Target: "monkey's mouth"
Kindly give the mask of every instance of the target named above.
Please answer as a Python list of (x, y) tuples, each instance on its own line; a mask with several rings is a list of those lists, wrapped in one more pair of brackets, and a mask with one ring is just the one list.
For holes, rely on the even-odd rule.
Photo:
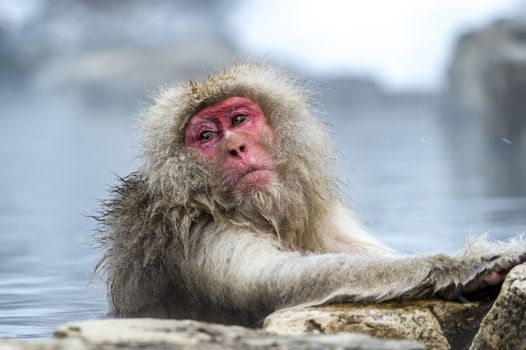
[(270, 167), (259, 167), (249, 166), (241, 175), (241, 179), (249, 175), (260, 172), (272, 172), (275, 170)]
[(254, 191), (262, 191), (266, 189), (272, 182), (274, 175), (274, 170), (270, 167), (249, 167), (243, 173), (240, 177), (236, 185), (236, 186), (241, 192)]

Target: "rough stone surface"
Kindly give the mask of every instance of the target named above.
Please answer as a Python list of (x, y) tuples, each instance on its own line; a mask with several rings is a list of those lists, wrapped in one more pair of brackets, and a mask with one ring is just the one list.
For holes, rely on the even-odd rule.
[(27, 343), (16, 341), (0, 341), (0, 350), (59, 350), (68, 349), (77, 350), (100, 349), (104, 350), (123, 349), (223, 349), (292, 349), (354, 349), (358, 350), (373, 349), (425, 349), (424, 344), (408, 341), (388, 341), (376, 339), (366, 335), (356, 334), (312, 335), (291, 335), (287, 336), (271, 334), (263, 331), (234, 326), (228, 326), (192, 321), (160, 320), (156, 319), (112, 319), (69, 323), (58, 328), (55, 333), (55, 340), (39, 343)]
[(423, 306), (427, 306), (437, 319), (441, 327), (442, 331), (446, 337), (452, 349), (468, 349), (482, 319), (492, 305), (491, 301), (480, 302), (463, 304), (461, 303), (437, 300), (432, 302), (425, 301), (421, 302)]
[(61, 341), (55, 340), (49, 340), (36, 343), (32, 342), (25, 342), (18, 340), (0, 340), (0, 350), (90, 350), (96, 348), (83, 342), (79, 339), (69, 339)]
[(467, 348), (477, 329), (481, 319), (489, 307), (489, 303), (471, 303), (465, 304), (436, 300), (428, 301), (404, 302), (394, 302), (378, 304), (346, 304), (307, 308), (294, 308), (281, 310), (269, 316), (265, 321), (264, 329), (281, 334), (320, 333), (329, 334), (341, 332), (351, 332), (365, 334), (386, 339), (407, 339), (420, 341), (434, 349), (463, 349)]
[(471, 350), (486, 349), (526, 349), (526, 264), (522, 264), (514, 268), (508, 275), (502, 287), (501, 292), (490, 311), (486, 314), (472, 343)]

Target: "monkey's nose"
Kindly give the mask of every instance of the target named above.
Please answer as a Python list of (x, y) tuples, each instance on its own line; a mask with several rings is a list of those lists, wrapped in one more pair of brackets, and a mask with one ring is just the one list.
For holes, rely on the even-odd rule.
[(243, 153), (245, 153), (246, 148), (244, 144), (240, 144), (235, 147), (233, 147), (229, 150), (229, 154), (233, 156), (238, 156)]
[(225, 132), (226, 149), (229, 154), (230, 155), (234, 157), (239, 156), (247, 151), (246, 143), (244, 138), (239, 135), (235, 133), (233, 133), (227, 132), (226, 134)]

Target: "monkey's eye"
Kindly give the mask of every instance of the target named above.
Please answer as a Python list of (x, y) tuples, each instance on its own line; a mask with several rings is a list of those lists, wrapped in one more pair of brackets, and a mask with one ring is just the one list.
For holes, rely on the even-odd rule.
[(232, 126), (236, 126), (240, 124), (246, 120), (247, 118), (247, 116), (242, 114), (237, 114), (232, 120)]
[(205, 142), (209, 141), (212, 137), (213, 135), (212, 131), (202, 131), (198, 136), (198, 140), (201, 142)]

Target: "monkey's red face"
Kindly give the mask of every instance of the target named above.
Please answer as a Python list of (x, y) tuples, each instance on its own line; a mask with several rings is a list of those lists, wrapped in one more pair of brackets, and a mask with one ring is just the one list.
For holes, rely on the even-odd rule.
[(197, 150), (203, 158), (213, 163), (219, 170), (224, 184), (234, 193), (246, 193), (263, 191), (269, 187), (275, 179), (274, 163), (270, 154), (267, 149), (268, 142), (272, 141), (273, 133), (267, 119), (259, 106), (246, 98), (233, 97), (203, 109), (192, 117), (186, 127), (184, 141), (186, 145)]

